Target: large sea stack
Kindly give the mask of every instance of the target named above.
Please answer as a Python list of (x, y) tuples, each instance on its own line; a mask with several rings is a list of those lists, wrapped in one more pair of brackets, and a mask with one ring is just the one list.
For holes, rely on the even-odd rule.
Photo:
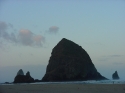
[(72, 81), (89, 80), (102, 80), (107, 79), (101, 75), (96, 69), (89, 56), (87, 53), (82, 47), (75, 43), (71, 41), (64, 38), (53, 48), (49, 62), (47, 66), (46, 72), (43, 78), (42, 77), (42, 81), (47, 81), (45, 82), (54, 81)]

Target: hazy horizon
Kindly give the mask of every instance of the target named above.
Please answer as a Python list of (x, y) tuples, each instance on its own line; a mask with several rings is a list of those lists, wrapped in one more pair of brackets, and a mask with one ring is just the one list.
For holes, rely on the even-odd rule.
[[(34, 79), (38, 79), (41, 80), (45, 74), (46, 70), (46, 66), (48, 65), (26, 65), (24, 66), (9, 66), (0, 68), (0, 73), (1, 75), (0, 76), (1, 80), (0, 78), (0, 83), (10, 82), (10, 83), (14, 81), (15, 76), (16, 76), (18, 71), (20, 70), (18, 69), (22, 69), (25, 75), (27, 71), (29, 71), (32, 78), (33, 76)], [(111, 80), (112, 80), (112, 74), (117, 70), (113, 69), (107, 68), (111, 70), (107, 71), (109, 70), (103, 69), (100, 67), (95, 66), (99, 73), (103, 76)], [(117, 71), (120, 78), (119, 80), (125, 80), (122, 70), (123, 72), (124, 68), (120, 68), (122, 69), (118, 69)], [(108, 71), (108, 73), (106, 72)]]
[(120, 78), (125, 80), (125, 22), (125, 0), (103, 0), (105, 1), (99, 0), (78, 0), (80, 1), (72, 0), (64, 1), (52, 0), (54, 1), (46, 0), (36, 0), (38, 1), (30, 0), (1, 0), (0, 3), (0, 82), (5, 82), (7, 81), (12, 82), (19, 69), (23, 69), (24, 73), (30, 71), (31, 76), (35, 79), (41, 79), (45, 73), (48, 62), (51, 55), (51, 51), (62, 38), (66, 38), (76, 43), (86, 50), (92, 60), (93, 63), (99, 72), (104, 76), (110, 79), (112, 78), (112, 74), (117, 70)]

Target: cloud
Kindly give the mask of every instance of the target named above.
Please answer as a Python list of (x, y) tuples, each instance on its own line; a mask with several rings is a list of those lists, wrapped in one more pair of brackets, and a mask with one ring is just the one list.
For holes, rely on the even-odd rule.
[(113, 55), (101, 56), (104, 58), (109, 58), (118, 57), (122, 57), (124, 55), (120, 55), (116, 54), (118, 55)]
[(1, 42), (0, 40), (0, 48), (3, 48), (2, 44), (3, 46), (3, 44), (2, 40)]
[(100, 60), (99, 58), (99, 61), (108, 61), (115, 58), (122, 57), (124, 55), (109, 55), (107, 56), (102, 56)]
[(27, 45), (31, 46), (33, 43), (33, 35), (31, 31), (23, 29), (24, 30), (20, 30), (19, 33), (19, 40), (23, 45)]
[(111, 55), (108, 57), (122, 57), (124, 55)]
[(12, 32), (10, 35), (11, 39), (10, 37), (11, 41), (12, 41), (16, 43), (17, 43), (17, 39), (14, 33)]
[(13, 25), (10, 23), (7, 25), (12, 28), (13, 28)]
[(7, 30), (8, 30), (9, 25), (4, 22), (0, 22), (0, 38), (1, 38), (8, 41), (16, 42), (17, 41), (16, 38), (15, 34), (12, 32), (9, 33)]
[(0, 48), (3, 44), (4, 46), (4, 41), (6, 43), (7, 42), (11, 43), (20, 44), (26, 46), (43, 46), (41, 45), (45, 42), (45, 38), (41, 35), (37, 35), (29, 30), (27, 29), (25, 29), (19, 30), (17, 34), (14, 33), (16, 33), (13, 29), (13, 25), (11, 23), (7, 24), (8, 23), (2, 22), (0, 20)]
[(19, 41), (22, 45), (31, 46), (42, 46), (42, 44), (45, 40), (45, 38), (44, 37), (40, 35), (36, 35), (29, 30), (23, 29), (19, 31)]
[(4, 22), (0, 21), (0, 30), (6, 30), (7, 28), (7, 24)]
[(113, 62), (114, 65), (123, 65), (125, 63), (123, 62)]
[(54, 33), (55, 34), (59, 31), (59, 27), (55, 26), (52, 26), (50, 27), (48, 32), (50, 33)]
[(34, 35), (34, 41), (36, 45), (41, 46), (42, 46), (42, 43), (40, 42), (45, 42), (45, 38), (44, 37), (40, 35), (36, 35), (35, 37)]
[(8, 25), (4, 22), (0, 22), (0, 37), (4, 37), (5, 34), (7, 34), (6, 29), (7, 31)]

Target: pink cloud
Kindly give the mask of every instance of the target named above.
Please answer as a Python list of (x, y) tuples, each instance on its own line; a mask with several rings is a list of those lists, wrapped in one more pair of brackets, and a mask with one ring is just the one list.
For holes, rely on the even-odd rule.
[(52, 26), (49, 28), (49, 32), (52, 33), (57, 33), (59, 29), (60, 28), (56, 26)]
[(35, 37), (34, 35), (34, 41), (36, 44), (41, 46), (42, 44), (43, 43), (40, 43), (45, 41), (45, 38), (44, 37), (40, 35), (36, 35)]
[(31, 32), (30, 30), (29, 30), (24, 29), (20, 30), (19, 34), (19, 38), (20, 42), (24, 45), (31, 46), (35, 46), (33, 45), (38, 46), (42, 46), (42, 42), (46, 41), (45, 40), (45, 38), (44, 37), (40, 35), (36, 35)]

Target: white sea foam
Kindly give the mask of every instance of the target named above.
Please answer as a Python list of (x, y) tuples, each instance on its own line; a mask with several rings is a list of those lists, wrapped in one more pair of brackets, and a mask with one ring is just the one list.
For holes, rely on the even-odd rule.
[(20, 85), (33, 84), (125, 84), (125, 80), (102, 80), (98, 81), (92, 80), (88, 80), (90, 81), (76, 81), (62, 82), (43, 82), (29, 83), (20, 83), (12, 84), (14, 83), (10, 84), (0, 84), (1, 85), (16, 85), (16, 84)]
[(102, 80), (98, 81), (92, 80), (88, 80), (90, 81), (77, 81), (63, 82), (43, 82), (31, 83), (32, 84), (125, 84), (125, 81), (123, 80)]

